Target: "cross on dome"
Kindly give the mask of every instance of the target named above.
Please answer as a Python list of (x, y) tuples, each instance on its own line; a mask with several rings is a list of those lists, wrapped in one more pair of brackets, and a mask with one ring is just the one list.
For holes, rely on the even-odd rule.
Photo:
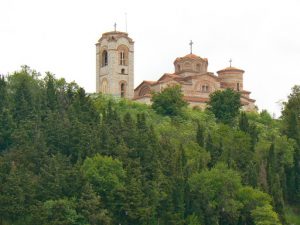
[(233, 67), (231, 66), (232, 64), (232, 59), (230, 57), (229, 64), (230, 62), (230, 67)]
[(117, 25), (115, 21), (114, 26), (114, 30), (116, 33), (116, 29)]
[(190, 54), (192, 54), (192, 45), (194, 44), (192, 40), (191, 40), (189, 44), (190, 46)]

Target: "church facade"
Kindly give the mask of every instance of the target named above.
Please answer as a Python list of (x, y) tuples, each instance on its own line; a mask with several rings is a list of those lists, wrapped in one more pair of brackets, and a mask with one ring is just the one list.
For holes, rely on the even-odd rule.
[(115, 31), (113, 32), (104, 33), (96, 45), (96, 91), (101, 93), (108, 94), (119, 97), (123, 97), (131, 99), (135, 101), (147, 104), (151, 104), (151, 92), (160, 92), (165, 88), (174, 85), (180, 85), (184, 98), (189, 104), (189, 106), (194, 107), (205, 108), (210, 94), (217, 90), (222, 90), (230, 88), (240, 93), (242, 106), (245, 111), (256, 111), (255, 100), (250, 98), (251, 92), (244, 90), (243, 77), (245, 71), (231, 66), (217, 71), (217, 75), (208, 71), (208, 59), (196, 55), (191, 53), (184, 56), (176, 58), (174, 62), (174, 73), (164, 73), (157, 81), (144, 81), (134, 89), (134, 43), (127, 33)]

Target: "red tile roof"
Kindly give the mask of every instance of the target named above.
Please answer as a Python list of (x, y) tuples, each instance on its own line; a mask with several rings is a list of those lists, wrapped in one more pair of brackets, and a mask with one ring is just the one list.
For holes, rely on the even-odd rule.
[(217, 71), (217, 73), (222, 72), (232, 71), (245, 72), (244, 70), (236, 68), (237, 67), (227, 67), (221, 70)]
[(200, 102), (205, 103), (209, 101), (209, 98), (205, 98), (190, 96), (184, 96), (183, 99), (187, 101), (196, 102)]
[(145, 80), (141, 82), (134, 90), (135, 91), (136, 90), (144, 84), (146, 83), (146, 84), (150, 85), (154, 85), (159, 82), (155, 81), (147, 81)]
[(146, 94), (142, 96), (136, 96), (132, 99), (135, 100), (145, 98), (151, 98), (151, 94)]
[(175, 59), (175, 61), (187, 58), (190, 59), (201, 59), (205, 61), (208, 61), (207, 58), (203, 58), (194, 54), (188, 54), (183, 57), (179, 57)]

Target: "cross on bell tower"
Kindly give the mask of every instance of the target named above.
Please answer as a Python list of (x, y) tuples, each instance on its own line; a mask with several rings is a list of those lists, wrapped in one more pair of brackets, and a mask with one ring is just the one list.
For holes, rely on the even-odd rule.
[(115, 21), (114, 26), (114, 30), (116, 33), (116, 29), (117, 25)]
[(192, 45), (194, 44), (192, 40), (191, 40), (189, 44), (190, 46), (190, 54), (192, 54)]
[(231, 68), (232, 66), (232, 59), (229, 60), (230, 66)]

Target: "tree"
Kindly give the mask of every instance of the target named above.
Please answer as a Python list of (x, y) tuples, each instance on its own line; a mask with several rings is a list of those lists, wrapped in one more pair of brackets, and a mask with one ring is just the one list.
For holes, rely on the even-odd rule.
[(13, 118), (12, 117), (9, 109), (8, 98), (7, 87), (7, 83), (5, 79), (0, 74), (0, 152), (4, 151), (5, 150), (11, 145), (12, 141), (12, 139), (11, 135), (14, 128)]
[(252, 216), (254, 219), (255, 225), (281, 225), (281, 223), (279, 221), (277, 213), (273, 211), (271, 206), (269, 205), (264, 205), (266, 206), (258, 207), (251, 212)]
[(188, 104), (184, 99), (183, 101), (183, 96), (180, 85), (175, 85), (177, 86), (173, 86), (165, 88), (161, 93), (153, 93), (152, 100), (152, 108), (159, 114), (171, 116), (178, 116), (182, 114), (182, 109), (186, 107)]
[(241, 112), (239, 120), (239, 129), (244, 132), (247, 133), (249, 132), (249, 124), (247, 116), (245, 112)]
[(199, 146), (204, 147), (204, 133), (205, 131), (202, 125), (200, 125), (199, 121), (197, 125), (196, 140), (199, 145)]
[(234, 224), (238, 219), (239, 215), (239, 211), (243, 205), (238, 201), (237, 196), (238, 192), (242, 186), (241, 182), (241, 178), (238, 173), (232, 170), (227, 168), (224, 164), (219, 164), (209, 171), (203, 171), (199, 173), (195, 173), (189, 180), (190, 189), (194, 194), (194, 207), (199, 204), (199, 209), (195, 208), (194, 210), (199, 212), (199, 211), (203, 210), (205, 217), (205, 224), (210, 224), (214, 225), (219, 224)]
[(288, 101), (283, 104), (284, 107), (282, 112), (283, 128), (283, 133), (287, 135), (289, 138), (293, 138), (296, 142), (294, 154), (294, 163), (293, 168), (287, 170), (287, 176), (289, 193), (289, 197), (290, 201), (299, 201), (300, 197), (300, 120), (299, 122), (300, 114), (300, 86), (297, 85), (292, 88), (292, 93), (288, 97)]
[(46, 83), (46, 103), (50, 110), (54, 110), (57, 106), (57, 95), (55, 86), (55, 82), (54, 76), (50, 73), (48, 72), (45, 79)]
[(114, 210), (115, 206), (115, 202), (117, 202), (116, 195), (117, 197), (118, 192), (124, 188), (124, 182), (126, 175), (124, 170), (120, 161), (111, 157), (103, 156), (97, 154), (91, 158), (88, 157), (84, 162), (81, 168), (83, 174), (86, 179), (91, 183), (93, 188), (97, 194), (99, 194), (102, 199), (104, 204), (107, 209)]
[(1, 98), (0, 105), (0, 112), (5, 108), (7, 107), (7, 84), (4, 77), (0, 75), (0, 100)]
[(242, 202), (243, 206), (241, 210), (241, 212), (239, 220), (239, 224), (252, 224), (254, 223), (254, 219), (251, 214), (253, 210), (254, 210), (258, 207), (270, 206), (271, 202), (271, 197), (267, 194), (257, 189), (252, 188), (252, 187), (247, 186), (241, 188), (238, 193), (238, 198), (240, 202)]
[(88, 182), (83, 188), (83, 193), (82, 191), (81, 196), (78, 203), (77, 208), (81, 215), (83, 215), (88, 222), (92, 225), (110, 225), (111, 223), (111, 219), (108, 215), (108, 211), (107, 210), (103, 208), (101, 201), (100, 196), (96, 194), (92, 187)]
[(7, 224), (21, 224), (20, 222), (25, 220), (28, 215), (31, 211), (32, 207), (36, 201), (36, 194), (35, 190), (36, 182), (36, 177), (31, 173), (25, 169), (17, 167), (14, 162), (11, 162), (11, 166), (10, 171), (6, 178), (2, 182), (3, 176), (0, 177), (1, 186), (0, 189), (0, 222), (5, 221), (10, 222)]
[(68, 225), (85, 225), (83, 216), (77, 213), (76, 210), (76, 204), (73, 200), (65, 199), (59, 199), (57, 200), (50, 200), (45, 202), (43, 207), (44, 213), (44, 218), (41, 222), (43, 223), (41, 224), (57, 225), (61, 224)]
[(212, 111), (219, 122), (222, 122), (226, 124), (232, 124), (239, 113), (239, 111), (241, 107), (240, 97), (240, 93), (237, 92), (231, 89), (227, 89), (223, 91), (219, 90), (214, 92), (215, 93), (210, 94), (210, 99), (208, 103), (208, 110)]

